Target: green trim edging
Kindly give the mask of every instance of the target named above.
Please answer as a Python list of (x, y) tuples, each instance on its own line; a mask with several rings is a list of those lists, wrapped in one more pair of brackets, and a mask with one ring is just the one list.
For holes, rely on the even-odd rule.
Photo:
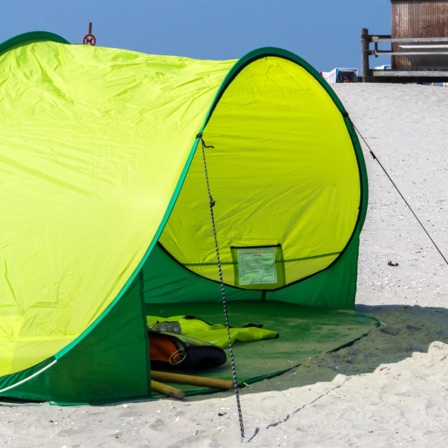
[(8, 391), (20, 386), (21, 385), (26, 383), (46, 370), (46, 369), (51, 368), (52, 364), (56, 361), (54, 357), (50, 357), (32, 367), (28, 369), (5, 376), (0, 378), (0, 397), (9, 397)]
[(15, 47), (22, 44), (40, 41), (51, 41), (64, 44), (70, 44), (67, 40), (60, 36), (56, 34), (50, 32), (38, 31), (34, 31), (21, 34), (7, 40), (0, 44), (0, 54)]
[[(280, 262), (281, 261), (275, 261), (276, 264), (281, 263), (288, 263), (292, 262), (308, 260), (328, 257), (331, 256), (338, 255), (342, 252), (335, 252), (331, 253), (305, 257), (293, 258), (289, 259), (285, 259)], [(205, 262), (203, 263), (185, 263), (182, 265), (191, 267), (196, 266), (216, 266), (216, 262), (212, 263), (213, 262)], [(238, 263), (232, 262), (221, 262), (221, 265), (235, 265)]]

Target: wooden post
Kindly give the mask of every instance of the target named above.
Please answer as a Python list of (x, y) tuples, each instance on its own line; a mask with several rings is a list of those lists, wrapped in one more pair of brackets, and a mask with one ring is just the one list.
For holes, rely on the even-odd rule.
[(192, 385), (213, 388), (228, 390), (234, 389), (234, 385), (233, 381), (214, 378), (210, 378), (206, 377), (196, 376), (188, 374), (183, 374), (167, 372), (157, 371), (151, 370), (151, 377), (155, 380), (159, 381), (163, 381), (181, 384)]
[(370, 37), (369, 39), (368, 29), (362, 27), (361, 32), (362, 54), (362, 81), (366, 83), (366, 78), (370, 76), (369, 59), (369, 55), (370, 51), (369, 49), (369, 45)]
[(185, 393), (184, 391), (162, 383), (152, 380), (151, 381), (151, 390), (155, 391), (155, 392), (163, 394), (181, 400), (185, 397)]

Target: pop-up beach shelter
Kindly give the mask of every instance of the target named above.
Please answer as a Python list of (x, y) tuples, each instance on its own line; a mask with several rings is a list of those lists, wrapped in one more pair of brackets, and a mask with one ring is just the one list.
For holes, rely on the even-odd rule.
[[(153, 56), (122, 50), (68, 44), (64, 39), (49, 33), (29, 33), (9, 40), (0, 46), (1, 88), (0, 118), (0, 397), (77, 403), (150, 396), (150, 369), (146, 315), (194, 314), (206, 317), (221, 306), (222, 285), (230, 314), (242, 307), (237, 322), (262, 319), (280, 333), (279, 344), (287, 327), (306, 328), (307, 316), (320, 309), (320, 320), (311, 337), (292, 341), (293, 352), (314, 339), (325, 340), (324, 349), (334, 348), (365, 333), (372, 321), (353, 324), (360, 316), (353, 312), (356, 287), (359, 238), (367, 207), (367, 179), (360, 146), (343, 105), (319, 74), (297, 55), (274, 47), (256, 50), (237, 61), (210, 61), (168, 56)], [(268, 357), (279, 351), (265, 341), (257, 365), (269, 368), (248, 375), (258, 377), (285, 369)], [(340, 339), (338, 328), (349, 329)]]

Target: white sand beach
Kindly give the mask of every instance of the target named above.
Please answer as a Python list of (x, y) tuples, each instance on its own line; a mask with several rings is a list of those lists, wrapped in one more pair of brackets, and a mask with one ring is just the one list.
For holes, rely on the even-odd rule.
[[(370, 190), (369, 207), (360, 250), (357, 310), (378, 318), (382, 325), (351, 346), (332, 353), (309, 359), (301, 366), (281, 376), (260, 382), (240, 390), (245, 434), (252, 439), (244, 439), (242, 443), (255, 447), (421, 447), (448, 446), (448, 265), (363, 141)], [(47, 405), (0, 405), (0, 444), (9, 447), (232, 447), (241, 445), (240, 426), (234, 393), (219, 393), (178, 400), (170, 399), (123, 403), (107, 406), (60, 407)], [(355, 125), (444, 256), (448, 258), (448, 128), (447, 124), (448, 88), (410, 84), (358, 84), (333, 84)]]

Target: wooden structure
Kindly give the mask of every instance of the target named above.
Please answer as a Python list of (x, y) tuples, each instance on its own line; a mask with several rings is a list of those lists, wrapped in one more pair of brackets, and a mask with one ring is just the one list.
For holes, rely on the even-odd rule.
[[(418, 38), (431, 38), (444, 37), (448, 38), (448, 0), (391, 0), (391, 37), (394, 39), (403, 39), (411, 37)], [(407, 57), (394, 55), (392, 57), (392, 70), (411, 70), (415, 68)], [(396, 42), (391, 45), (394, 52), (400, 52), (400, 42)]]
[[(391, 35), (369, 35), (368, 30), (364, 28), (361, 30), (362, 52), (362, 81), (433, 82), (448, 82), (448, 0), (391, 0)], [(369, 66), (369, 56), (384, 56), (391, 55), (391, 70), (371, 70)], [(390, 46), (386, 49), (379, 49), (386, 44)]]

